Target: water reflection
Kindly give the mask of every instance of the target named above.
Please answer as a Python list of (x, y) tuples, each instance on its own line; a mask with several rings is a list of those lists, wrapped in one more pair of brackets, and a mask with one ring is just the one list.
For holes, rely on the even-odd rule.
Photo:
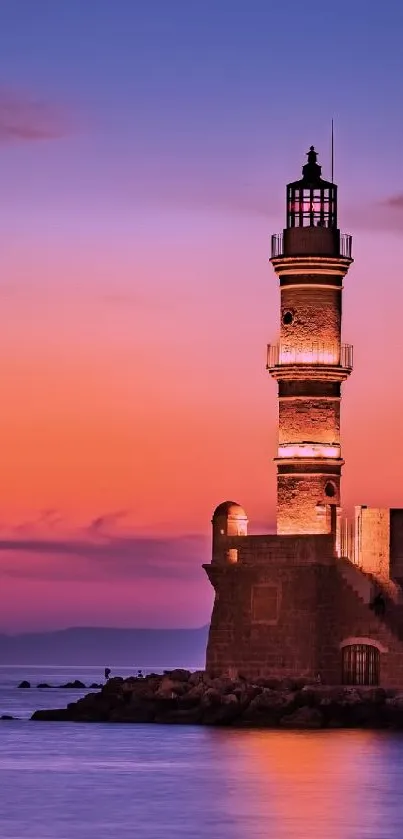
[(402, 806), (403, 739), (399, 734), (345, 731), (313, 732), (244, 731), (165, 726), (85, 725), (32, 723), (28, 721), (3, 724), (1, 729), (0, 774), (2, 782), (0, 797), (0, 839), (72, 839), (110, 839), (112, 833), (122, 839), (238, 839), (401, 839)]
[(251, 732), (230, 732), (233, 771), (228, 774), (232, 781), (227, 787), (229, 798), (227, 805), (230, 812), (237, 815), (240, 839), (257, 839), (264, 836), (272, 836), (278, 839), (399, 839), (402, 834), (400, 825), (403, 814), (403, 805), (400, 792), (403, 767), (403, 739), (399, 735), (365, 731), (304, 732)]

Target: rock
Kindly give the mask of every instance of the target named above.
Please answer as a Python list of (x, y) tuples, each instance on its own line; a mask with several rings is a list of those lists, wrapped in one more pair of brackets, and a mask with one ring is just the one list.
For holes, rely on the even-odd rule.
[(282, 679), (279, 686), (278, 690), (285, 692), (293, 692), (300, 689), (304, 686), (306, 682), (304, 679), (302, 684), (301, 681), (295, 678), (287, 677)]
[(277, 727), (281, 718), (287, 711), (290, 712), (295, 709), (295, 694), (286, 692), (278, 692), (265, 687), (259, 693), (253, 697), (243, 713), (243, 724), (261, 727)]
[(177, 668), (169, 672), (169, 676), (172, 681), (177, 682), (188, 682), (191, 675), (190, 671), (185, 669)]
[(130, 705), (126, 705), (112, 710), (107, 718), (110, 722), (131, 723), (150, 723), (155, 721), (156, 710), (155, 705), (149, 703), (145, 704), (141, 703), (133, 703)]
[(230, 705), (234, 706), (234, 707), (239, 705), (239, 703), (237, 697), (233, 694), (228, 694), (223, 697), (222, 698), (222, 704), (225, 705), (229, 706)]
[(106, 693), (102, 692), (88, 694), (75, 702), (68, 704), (67, 708), (71, 718), (77, 721), (88, 721), (104, 722), (109, 720), (113, 712), (123, 713), (122, 709), (126, 706), (122, 695)]
[(9, 721), (17, 719), (11, 715), (10, 715), (5, 714), (0, 716), (0, 720), (5, 721)]
[(193, 708), (201, 705), (201, 699), (207, 689), (206, 686), (201, 683), (192, 687), (184, 694), (178, 697), (178, 703), (180, 708), (184, 710)]
[(31, 716), (31, 720), (42, 721), (53, 721), (57, 722), (64, 721), (68, 721), (72, 719), (69, 709), (58, 709), (38, 710)]
[[(231, 679), (227, 677), (223, 677), (221, 678), (216, 678), (211, 681), (209, 686), (220, 693), (220, 695), (230, 694), (234, 689), (236, 683)], [(243, 683), (239, 683), (241, 687), (244, 687)]]
[(299, 708), (292, 713), (284, 716), (280, 720), (280, 725), (283, 727), (303, 729), (314, 729), (321, 728), (323, 724), (323, 717), (319, 710), (311, 707), (304, 706)]
[(217, 706), (221, 704), (221, 695), (217, 689), (213, 688), (208, 688), (203, 694), (201, 698), (201, 706), (204, 708), (216, 705)]
[(281, 680), (273, 677), (274, 678), (260, 678), (256, 680), (256, 685), (274, 690), (279, 690), (280, 688)]
[(204, 682), (206, 674), (202, 671), (195, 671), (195, 672), (191, 674), (188, 681), (190, 685), (197, 685)]
[(389, 698), (385, 700), (387, 701), (389, 707), (392, 707), (403, 711), (403, 694), (401, 693), (397, 693), (393, 698)]
[(71, 682), (68, 682), (59, 686), (62, 689), (85, 689), (86, 687), (84, 683), (83, 683), (79, 680), (75, 680)]
[(399, 693), (396, 696), (386, 699), (382, 709), (384, 713), (385, 725), (396, 729), (403, 729), (403, 695)]
[(113, 693), (119, 690), (124, 681), (123, 677), (113, 677), (108, 680), (103, 686), (102, 690), (106, 693)]
[(350, 687), (346, 687), (342, 689), (339, 700), (342, 705), (357, 705), (362, 703), (362, 699), (357, 689)]
[(46, 683), (39, 683), (37, 686), (38, 689), (49, 689), (54, 687)]
[[(154, 674), (143, 677), (114, 677), (101, 686), (94, 683), (95, 690), (68, 704), (67, 709), (38, 710), (31, 719), (40, 720), (91, 722), (197, 724), (216, 726), (303, 728), (340, 727), (403, 728), (403, 692), (385, 690), (377, 687), (371, 688), (320, 685), (303, 679), (288, 679), (281, 682), (277, 680), (261, 679), (258, 684), (240, 678), (212, 677), (200, 671), (192, 674), (178, 668), (162, 675)], [(83, 683), (77, 680), (64, 686), (83, 691)]]
[(301, 707), (305, 706), (312, 707), (320, 703), (320, 700), (315, 691), (311, 687), (305, 686), (305, 687), (297, 691), (295, 695), (295, 703), (297, 707)]
[(90, 685), (90, 689), (101, 689), (103, 688), (103, 684), (93, 683)]
[(175, 681), (168, 676), (164, 676), (162, 680), (155, 693), (156, 696), (162, 698), (174, 698), (178, 696), (183, 694), (187, 690), (187, 686), (181, 682)]
[(387, 699), (394, 698), (399, 692), (397, 689), (389, 688), (385, 688), (385, 694)]
[(174, 709), (161, 715), (158, 712), (154, 720), (156, 723), (171, 724), (184, 724), (191, 725), (200, 724), (202, 717), (202, 713), (200, 707), (189, 709)]
[(18, 686), (18, 688), (23, 689), (27, 689), (31, 688), (31, 685), (29, 681), (23, 680)]
[(275, 708), (283, 711), (291, 709), (295, 704), (295, 694), (283, 691), (279, 692), (267, 688), (255, 696), (251, 703), (257, 709)]
[(194, 685), (187, 691), (186, 698), (189, 699), (194, 699), (199, 700), (209, 688), (202, 682), (198, 682), (200, 683)]
[(235, 695), (228, 694), (222, 698), (220, 704), (214, 703), (206, 707), (202, 715), (202, 723), (205, 725), (228, 725), (233, 723), (241, 715), (241, 707)]
[(379, 687), (368, 687), (366, 688), (359, 688), (358, 692), (361, 698), (366, 702), (377, 704), (383, 704), (386, 699), (386, 692), (383, 688)]
[(321, 704), (322, 700), (327, 699), (333, 702), (338, 702), (342, 698), (344, 690), (343, 686), (333, 686), (313, 685), (303, 687), (302, 693), (314, 694), (315, 700), (315, 704)]

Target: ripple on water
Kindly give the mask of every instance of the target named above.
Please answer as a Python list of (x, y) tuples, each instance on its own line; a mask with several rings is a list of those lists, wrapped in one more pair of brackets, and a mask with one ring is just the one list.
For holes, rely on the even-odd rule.
[(0, 839), (110, 839), (111, 833), (125, 839), (136, 836), (142, 839), (306, 839), (400, 839), (403, 810), (401, 791), (403, 764), (403, 737), (398, 734), (346, 731), (309, 733), (244, 731), (146, 725), (84, 725), (24, 722), (4, 723), (1, 727), (0, 771), (1, 775)]

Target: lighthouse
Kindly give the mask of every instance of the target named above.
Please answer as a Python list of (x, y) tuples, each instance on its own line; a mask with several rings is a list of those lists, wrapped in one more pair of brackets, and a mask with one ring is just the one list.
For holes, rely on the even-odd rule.
[(317, 534), (333, 532), (339, 542), (337, 522), (340, 510), (340, 482), (343, 463), (340, 434), (341, 385), (352, 372), (352, 346), (342, 342), (342, 296), (344, 279), (352, 262), (352, 236), (340, 232), (338, 226), (337, 185), (322, 178), (316, 150), (311, 145), (302, 172), (302, 178), (286, 185), (286, 226), (282, 233), (272, 236), (271, 261), (280, 283), (280, 325), (278, 342), (268, 345), (267, 369), (278, 383), (278, 448), (275, 460), (277, 468), (277, 534)]
[[(282, 233), (272, 236), (271, 263), (280, 282), (279, 338), (267, 350), (267, 369), (278, 384), (278, 442), (275, 457), (277, 476), (277, 534), (248, 534), (249, 516), (238, 501), (221, 501), (212, 515), (212, 560), (203, 566), (215, 593), (206, 653), (206, 668), (208, 675), (235, 679), (312, 679), (334, 685), (377, 685), (403, 687), (403, 508), (385, 509), (356, 505), (354, 522), (340, 519), (342, 455), (340, 428), (341, 388), (353, 368), (352, 346), (342, 341), (342, 287), (352, 261), (352, 238), (338, 228), (337, 185), (323, 179), (314, 146), (310, 147), (300, 180), (286, 185), (286, 226)], [(270, 708), (270, 692), (258, 707)]]

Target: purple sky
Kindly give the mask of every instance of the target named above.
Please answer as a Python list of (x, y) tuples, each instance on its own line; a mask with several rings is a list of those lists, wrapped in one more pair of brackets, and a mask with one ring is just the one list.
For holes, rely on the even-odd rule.
[(335, 178), (340, 188), (340, 226), (354, 236), (355, 265), (346, 280), (343, 339), (355, 344), (355, 370), (343, 399), (344, 501), (348, 512), (355, 503), (403, 505), (401, 478), (403, 470), (401, 367), (403, 176), (403, 7), (400, 2), (270, 3), (265, 0), (111, 0), (55, 2), (51, 0), (13, 0), (1, 5), (0, 52), (0, 359), (2, 387), (0, 501), (0, 629), (94, 624), (160, 626), (198, 625), (209, 620), (212, 590), (200, 567), (208, 559), (211, 510), (227, 496), (245, 505), (254, 531), (274, 528), (275, 508), (276, 393), (264, 370), (266, 343), (277, 338), (279, 301), (275, 276), (267, 263), (270, 234), (283, 228), (285, 183), (298, 177), (309, 145), (317, 146), (325, 176), (330, 174), (330, 119), (335, 118)]

